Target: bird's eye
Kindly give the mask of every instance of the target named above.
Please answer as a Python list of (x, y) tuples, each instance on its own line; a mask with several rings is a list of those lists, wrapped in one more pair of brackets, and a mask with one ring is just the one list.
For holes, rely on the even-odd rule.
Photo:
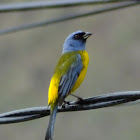
[(78, 35), (74, 35), (74, 39), (80, 39), (80, 35), (76, 34)]

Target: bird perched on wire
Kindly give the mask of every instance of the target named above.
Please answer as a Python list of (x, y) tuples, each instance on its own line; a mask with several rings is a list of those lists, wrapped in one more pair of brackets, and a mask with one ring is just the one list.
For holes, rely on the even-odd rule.
[(50, 84), (48, 92), (48, 105), (50, 105), (50, 116), (49, 123), (46, 135), (45, 140), (53, 140), (53, 136), (54, 126), (56, 116), (58, 108), (58, 106), (61, 106), (67, 96), (76, 90), (81, 84), (84, 79), (86, 74), (89, 61), (88, 53), (85, 51), (85, 47), (87, 38), (91, 36), (93, 34), (89, 32), (77, 31), (75, 32), (74, 32), (67, 37), (64, 43), (63, 48), (62, 54), (55, 68), (54, 73), (50, 82)]

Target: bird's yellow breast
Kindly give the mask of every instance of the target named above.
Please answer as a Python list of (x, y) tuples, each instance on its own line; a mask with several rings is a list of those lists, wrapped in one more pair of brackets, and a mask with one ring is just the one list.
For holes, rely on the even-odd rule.
[(83, 67), (78, 78), (76, 82), (71, 90), (70, 94), (71, 93), (74, 92), (81, 84), (85, 77), (89, 61), (88, 53), (85, 51), (74, 51), (76, 52), (71, 52), (67, 54), (65, 54), (61, 56), (57, 65), (55, 69), (55, 71), (50, 83), (48, 94), (48, 104), (51, 104), (52, 108), (51, 106), (52, 109), (54, 105), (55, 107), (55, 104), (58, 98), (58, 89), (60, 81), (62, 75), (64, 75), (66, 71), (68, 71), (72, 63), (72, 61), (69, 61), (65, 67), (62, 68), (64, 69), (60, 69), (64, 62), (68, 60), (67, 59), (75, 54), (80, 54), (82, 61)]

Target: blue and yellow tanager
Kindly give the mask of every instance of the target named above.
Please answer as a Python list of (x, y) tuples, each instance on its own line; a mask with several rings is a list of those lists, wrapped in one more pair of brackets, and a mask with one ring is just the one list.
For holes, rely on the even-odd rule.
[(48, 127), (46, 135), (45, 140), (52, 140), (53, 138), (53, 136), (54, 124), (58, 108), (58, 106), (62, 105), (63, 102), (66, 97), (77, 89), (81, 84), (84, 79), (86, 74), (89, 61), (88, 53), (85, 51), (86, 39), (92, 35), (92, 33), (80, 31), (76, 31), (68, 36), (64, 42), (62, 54), (56, 66), (54, 73), (50, 82), (50, 84), (48, 92), (48, 105), (50, 105), (50, 118)]

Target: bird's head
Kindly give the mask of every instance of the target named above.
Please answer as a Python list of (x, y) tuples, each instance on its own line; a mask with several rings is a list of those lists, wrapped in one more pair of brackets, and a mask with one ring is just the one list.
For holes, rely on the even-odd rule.
[(91, 36), (93, 34), (89, 32), (77, 31), (75, 32), (74, 32), (67, 37), (64, 43), (63, 48), (63, 52), (62, 53), (70, 52), (75, 51), (85, 50), (85, 46), (87, 38)]

